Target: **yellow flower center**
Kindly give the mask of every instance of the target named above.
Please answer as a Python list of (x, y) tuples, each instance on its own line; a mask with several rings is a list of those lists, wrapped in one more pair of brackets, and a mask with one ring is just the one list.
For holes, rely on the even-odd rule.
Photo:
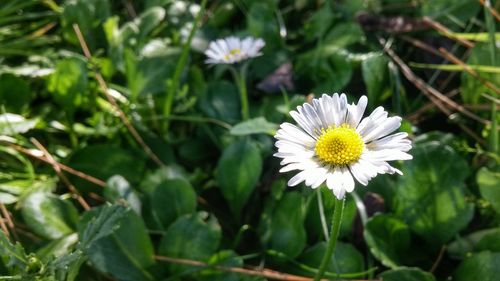
[(230, 52), (231, 55), (237, 55), (241, 54), (241, 50), (238, 48), (233, 48), (235, 49), (231, 49)]
[(347, 124), (343, 124), (338, 127), (331, 127), (327, 129), (323, 129), (321, 135), (316, 142), (315, 151), (318, 157), (324, 162), (336, 166), (343, 166), (351, 164), (357, 161), (360, 157), (364, 148), (364, 143), (360, 135), (356, 131)]
[(225, 61), (229, 61), (232, 56), (240, 55), (241, 54), (241, 50), (238, 48), (234, 48), (229, 51), (229, 53), (224, 55), (224, 59)]

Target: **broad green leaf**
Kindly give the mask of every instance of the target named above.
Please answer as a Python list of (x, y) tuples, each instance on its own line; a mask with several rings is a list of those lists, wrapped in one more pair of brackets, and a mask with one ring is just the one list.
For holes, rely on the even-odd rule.
[(470, 253), (483, 251), (488, 250), (495, 252), (500, 252), (500, 240), (497, 238), (500, 237), (500, 228), (493, 228), (491, 229), (484, 229), (476, 231), (466, 236), (457, 238), (456, 240), (447, 245), (447, 251), (450, 256), (457, 259), (463, 259), (469, 255)]
[(215, 176), (221, 190), (222, 194), (228, 203), (236, 218), (239, 218), (242, 210), (254, 189), (260, 177), (262, 166), (262, 159), (258, 148), (248, 139), (242, 139), (235, 142), (226, 148), (218, 162)]
[(36, 191), (31, 193), (22, 200), (21, 210), (25, 223), (37, 234), (47, 239), (57, 239), (69, 234), (75, 232), (78, 218), (78, 214), (77, 210), (71, 202), (62, 199), (50, 193), (41, 191)]
[(469, 171), (467, 164), (451, 147), (434, 142), (416, 146), (411, 152), (414, 158), (410, 161), (405, 161), (402, 167), (403, 176), (398, 179), (398, 185), (395, 191), (395, 211), (409, 225), (411, 229), (423, 238), (432, 246), (436, 248), (447, 242), (469, 223), (473, 214), (473, 205), (466, 201), (464, 181)]
[(3, 231), (0, 231), (0, 256), (7, 260), (6, 266), (12, 269), (16, 268), (16, 269), (24, 271), (24, 270), (28, 263), (28, 258), (24, 249), (22, 245), (18, 242), (14, 244), (11, 243)]
[(237, 124), (230, 129), (230, 134), (235, 135), (240, 135), (261, 134), (267, 134), (274, 135), (274, 134), (278, 127), (278, 125), (274, 123), (269, 122), (263, 117), (259, 117), (250, 119)]
[[(312, 88), (314, 93), (328, 93), (340, 91), (349, 83), (353, 74), (353, 67), (347, 54), (343, 52), (336, 46), (324, 46), (319, 49), (308, 52), (302, 55), (298, 56), (296, 71), (297, 71), (297, 79), (300, 83), (302, 81)], [(335, 76), (335, 80), (331, 78)]]
[(380, 214), (370, 218), (365, 226), (364, 235), (365, 240), (372, 254), (384, 265), (391, 268), (396, 268), (404, 263), (405, 256), (408, 255), (410, 243), (410, 229), (403, 221), (388, 215)]
[(22, 134), (34, 128), (38, 124), (39, 120), (38, 118), (31, 119), (27, 119), (20, 115), (9, 113), (0, 114), (0, 135), (14, 136), (18, 134)]
[(439, 1), (423, 1), (420, 7), (423, 16), (427, 16), (437, 21), (451, 29), (463, 30), (467, 21), (474, 17), (480, 10), (481, 6), (479, 2), (472, 1), (466, 0), (441, 0)]
[(476, 254), (475, 254), (463, 261), (455, 271), (453, 275), (453, 280), (460, 281), (478, 280), (485, 281), (493, 281), (497, 280), (500, 275), (500, 252), (492, 252), (486, 251)]
[[(270, 213), (263, 212), (260, 227), (261, 232), (261, 240), (268, 245), (269, 248), (285, 254), (291, 258), (297, 257), (306, 245), (306, 233), (304, 227), (304, 214), (305, 208), (302, 196), (296, 192), (289, 192), (284, 194), (282, 198), (277, 203), (274, 209), (269, 210)], [(274, 201), (268, 201), (268, 204), (274, 204)]]
[(329, 3), (325, 3), (323, 8), (317, 10), (312, 13), (310, 17), (305, 21), (303, 29), (305, 33), (305, 39), (308, 41), (316, 40), (323, 37), (334, 22), (335, 16), (334, 12), (329, 8)]
[[(480, 98), (483, 93), (488, 93), (494, 96), (497, 94), (494, 91), (484, 85), (476, 78), (464, 71), (461, 76), (460, 92), (465, 103), (469, 103), (476, 104), (480, 102)], [(487, 43), (478, 43), (472, 50), (466, 64), (471, 65), (478, 65), (491, 66), (491, 59), (489, 47)], [(500, 73), (484, 73), (478, 73), (482, 78), (489, 81), (495, 85), (500, 85)], [(497, 47), (496, 52), (496, 63), (492, 66), (496, 66), (500, 65), (500, 52)]]
[[(221, 229), (215, 217), (211, 216), (207, 218), (208, 214), (200, 212), (182, 216), (175, 221), (167, 230), (160, 243), (159, 250), (159, 254), (174, 258), (179, 258), (192, 259), (202, 261), (207, 261), (210, 257), (218, 248), (221, 237)], [(172, 264), (169, 264), (168, 267), (171, 273), (179, 273), (189, 269), (191, 267)]]
[(204, 93), (202, 93), (198, 101), (199, 107), (204, 113), (210, 117), (224, 121), (229, 123), (233, 123), (240, 119), (240, 103), (238, 91), (235, 85), (224, 80), (220, 80), (218, 81), (214, 81), (209, 83)]
[(32, 94), (27, 82), (23, 79), (19, 77), (12, 74), (5, 73), (0, 75), (0, 104), (6, 108), (4, 109), (8, 112), (22, 113), (28, 106), (30, 101), (34, 96), (34, 94)]
[(431, 273), (420, 270), (422, 269), (416, 268), (405, 267), (401, 267), (396, 269), (386, 271), (380, 274), (380, 278), (385, 281), (436, 281), (435, 277)]
[(182, 215), (192, 213), (196, 210), (196, 194), (193, 188), (189, 182), (183, 179), (169, 179), (162, 182), (154, 187), (154, 189), (150, 194), (150, 202), (152, 215), (155, 221), (162, 229), (166, 229), (172, 222)]
[[(79, 274), (82, 264), (87, 261), (87, 257), (81, 249), (76, 249), (76, 250), (68, 254), (63, 255), (49, 262), (46, 267), (48, 272), (52, 273), (56, 276), (56, 280), (65, 281), (74, 281)], [(52, 281), (52, 279), (48, 279), (48, 281)]]
[(261, 2), (257, 1), (253, 1), (248, 13), (246, 16), (247, 24), (247, 29), (252, 36), (257, 37), (263, 38), (265, 41), (267, 46), (273, 46), (279, 44), (279, 29), (276, 19), (275, 21), (274, 7), (274, 3), (270, 1), (265, 1)]
[(95, 242), (100, 239), (110, 235), (119, 227), (122, 219), (126, 215), (127, 209), (120, 205), (104, 205), (100, 207), (92, 209), (84, 214), (79, 226), (79, 238), (83, 249), (88, 248)]
[(99, 46), (101, 46), (104, 38), (101, 26), (102, 21), (109, 17), (110, 13), (110, 5), (108, 0), (66, 0), (64, 3), (61, 18), (63, 29), (63, 34), (66, 39), (73, 44), (79, 46), (78, 40), (72, 26), (72, 25), (77, 23), (87, 43), (92, 50)]
[[(102, 217), (104, 212), (109, 213), (110, 208), (105, 208), (100, 210), (100, 214), (93, 221), (94, 225), (88, 224), (81, 234), (82, 238), (90, 235), (90, 237), (85, 239), (88, 243), (84, 250), (94, 267), (103, 272), (108, 273), (120, 280), (154, 280), (153, 276), (147, 269), (154, 264), (153, 253), (153, 246), (142, 219), (131, 209), (126, 209), (124, 213), (119, 214), (112, 219), (107, 219)], [(83, 220), (89, 220), (89, 216), (96, 215), (92, 212), (87, 214)]]
[(132, 102), (138, 99), (137, 98), (147, 95), (156, 95), (165, 91), (167, 79), (173, 75), (176, 60), (180, 50), (156, 44), (153, 44), (144, 48), (152, 53), (139, 56), (130, 49), (125, 49), (124, 54), (125, 72), (127, 80), (127, 84), (130, 89)]
[(83, 60), (76, 58), (67, 58), (58, 62), (56, 66), (55, 72), (48, 77), (47, 86), (48, 91), (53, 94), (54, 101), (66, 111), (70, 113), (74, 112), (83, 102), (86, 97), (87, 91), (88, 81), (86, 64)]
[(120, 175), (115, 175), (108, 179), (107, 184), (104, 190), (104, 196), (108, 201), (113, 203), (121, 200), (126, 202), (137, 214), (141, 215), (141, 201), (137, 192), (131, 187), (129, 183), (125, 178)]
[[(98, 178), (103, 179), (107, 179), (114, 175), (119, 174), (125, 177), (132, 184), (139, 182), (141, 180), (143, 171), (144, 170), (145, 160), (142, 155), (138, 155), (116, 146), (107, 144), (100, 144), (98, 145), (90, 145), (78, 150), (74, 151), (70, 158), (68, 165), (76, 169)], [(72, 177), (71, 181), (76, 186), (81, 189), (94, 187), (94, 185), (85, 180), (76, 177)]]
[(383, 101), (391, 94), (390, 89), (389, 78), (388, 65), (389, 60), (385, 56), (382, 55), (370, 57), (363, 61), (361, 65), (362, 73), (364, 82), (366, 86), (368, 97), (369, 104), (369, 108), (374, 108)]
[(335, 24), (331, 30), (327, 33), (324, 40), (326, 45), (342, 47), (346, 47), (354, 43), (360, 42), (364, 38), (364, 34), (359, 24), (352, 22), (341, 23)]
[(78, 240), (78, 233), (74, 233), (67, 235), (52, 241), (43, 247), (39, 249), (36, 253), (39, 258), (43, 261), (46, 262), (50, 260), (55, 257), (60, 257), (64, 255), (69, 254), (74, 247)]
[(488, 201), (499, 214), (500, 212), (500, 173), (496, 172), (489, 171), (486, 167), (482, 167), (477, 173), (476, 177), (480, 192), (482, 197)]
[[(364, 259), (362, 254), (352, 245), (338, 241), (331, 259), (325, 270), (334, 273), (345, 273), (360, 272), (364, 270)], [(327, 242), (320, 242), (303, 252), (298, 259), (301, 262), (313, 268), (318, 268), (325, 253), (327, 245)]]

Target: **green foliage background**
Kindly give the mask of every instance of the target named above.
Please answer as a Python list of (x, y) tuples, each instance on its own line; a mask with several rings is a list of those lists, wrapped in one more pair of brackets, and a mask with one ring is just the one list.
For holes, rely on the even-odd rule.
[[(4, 0), (0, 2), (0, 251), (0, 280), (264, 280), (268, 277), (229, 272), (227, 268), (271, 269), (283, 273), (309, 277), (314, 276), (326, 247), (323, 220), (329, 225), (334, 203), (333, 194), (325, 187), (316, 192), (304, 186), (286, 188), (287, 175), (278, 174), (279, 160), (273, 157), (274, 133), (280, 122), (291, 121), (288, 111), (322, 93), (346, 92), (351, 102), (366, 93), (370, 110), (382, 104), (390, 113), (404, 117), (402, 130), (411, 134), (414, 160), (396, 164), (405, 176), (380, 176), (348, 196), (339, 242), (325, 277), (331, 279), (436, 280), (498, 280), (500, 264), (500, 178), (498, 147), (500, 67), (498, 20), (478, 0), (420, 0), (279, 1), (221, 0), (209, 1), (204, 10), (197, 1), (152, 0), (137, 1), (87, 0)], [(246, 78), (250, 100), (250, 119), (242, 122), (238, 89), (226, 66), (206, 66), (203, 52), (211, 40), (231, 35), (262, 37), (266, 43), (261, 56), (250, 61)], [(384, 47), (394, 51), (424, 83), (451, 98), (461, 109), (423, 93)], [(481, 78), (427, 50), (415, 47), (414, 40), (420, 40), (436, 50), (442, 47), (467, 63)], [(158, 159), (154, 161), (123, 122), (124, 115)], [(77, 24), (93, 56), (86, 59), (73, 26)], [(98, 80), (101, 74), (109, 92), (125, 115), (107, 98)], [(424, 16), (443, 25), (449, 32), (438, 31), (425, 24)], [(290, 62), (293, 69), (278, 77), (273, 71)], [(275, 82), (292, 78), (295, 87)], [(498, 11), (500, 1), (485, 1)], [(199, 26), (194, 24), (199, 10), (203, 13)], [(193, 27), (195, 32), (190, 45), (185, 44)], [(464, 109), (477, 116), (474, 120), (463, 114)]]

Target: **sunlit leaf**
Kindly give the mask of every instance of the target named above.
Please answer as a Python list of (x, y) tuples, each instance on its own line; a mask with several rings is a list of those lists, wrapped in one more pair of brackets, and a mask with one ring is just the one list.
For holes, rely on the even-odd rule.
[(464, 181), (469, 171), (467, 164), (451, 147), (434, 142), (420, 145), (412, 149), (413, 160), (404, 162), (402, 169), (404, 176), (399, 178), (396, 193), (396, 213), (401, 216), (411, 229), (427, 241), (432, 247), (437, 247), (447, 242), (469, 223), (473, 214), (473, 206), (466, 201)]
[(243, 139), (237, 141), (226, 148), (223, 153), (217, 165), (216, 178), (224, 197), (237, 218), (240, 216), (241, 211), (254, 189), (259, 179), (262, 168), (262, 159), (258, 148), (248, 139)]

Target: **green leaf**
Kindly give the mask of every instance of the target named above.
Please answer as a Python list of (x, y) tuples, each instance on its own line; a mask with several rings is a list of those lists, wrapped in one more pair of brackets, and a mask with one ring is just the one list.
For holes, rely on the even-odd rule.
[[(122, 148), (113, 145), (103, 144), (97, 145), (90, 145), (78, 150), (74, 151), (69, 160), (68, 165), (80, 171), (101, 179), (107, 179), (115, 175), (122, 175), (132, 184), (139, 182), (142, 178), (145, 163), (145, 159), (141, 155), (136, 155)], [(80, 189), (90, 188), (96, 186), (87, 181), (76, 177), (71, 177), (72, 183)]]
[(160, 43), (160, 47), (153, 44), (148, 48), (156, 50), (151, 54), (139, 56), (131, 50), (127, 48), (124, 52), (125, 64), (125, 72), (127, 80), (127, 84), (130, 89), (132, 102), (138, 98), (147, 95), (154, 95), (159, 94), (165, 91), (167, 79), (172, 76), (175, 68), (175, 63), (179, 53), (179, 49), (168, 48)]
[(247, 24), (247, 29), (252, 36), (257, 37), (263, 38), (268, 46), (272, 46), (279, 43), (279, 28), (275, 18), (275, 14), (273, 13), (275, 3), (266, 1), (264, 2), (253, 1), (251, 6), (246, 16)]
[[(461, 77), (460, 92), (465, 103), (469, 103), (476, 104), (480, 102), (480, 98), (483, 93), (488, 93), (492, 95), (497, 95), (494, 91), (482, 84), (480, 80), (463, 71)], [(491, 60), (489, 47), (487, 43), (478, 43), (473, 48), (468, 58), (467, 63), (469, 65), (483, 65), (485, 66), (492, 65)], [(496, 73), (480, 73), (480, 76), (484, 79), (489, 81), (495, 85), (500, 85), (500, 74)], [(496, 63), (492, 66), (496, 66), (500, 65), (500, 54), (497, 47)]]
[(366, 242), (372, 254), (384, 265), (391, 268), (396, 268), (404, 263), (405, 257), (409, 253), (410, 239), (410, 229), (403, 221), (388, 215), (382, 214), (372, 216), (365, 225), (364, 234), (365, 242)]
[[(331, 259), (325, 270), (334, 273), (345, 273), (360, 272), (364, 270), (364, 256), (352, 245), (338, 241)], [(325, 253), (327, 245), (327, 242), (319, 242), (302, 253), (298, 259), (298, 260), (307, 265), (313, 268), (318, 268)]]
[(57, 239), (69, 234), (75, 232), (78, 219), (78, 212), (71, 202), (59, 198), (51, 193), (40, 191), (36, 191), (31, 193), (22, 200), (22, 207), (21, 212), (25, 222), (35, 233), (47, 239)]
[[(22, 111), (26, 109), (34, 95), (32, 94), (27, 82), (23, 79), (12, 74), (5, 73), (0, 75), (0, 105), (5, 106), (5, 110), (8, 112), (22, 113)], [(0, 116), (0, 123), (2, 118)]]
[(449, 28), (463, 30), (467, 21), (474, 17), (479, 11), (481, 6), (479, 2), (472, 1), (466, 0), (441, 0), (439, 1), (423, 1), (421, 7), (422, 16), (427, 16), (441, 23)]
[(7, 259), (6, 266), (12, 269), (15, 267), (19, 270), (24, 271), (28, 262), (28, 258), (22, 245), (18, 241), (16, 244), (12, 244), (7, 237), (3, 231), (0, 231), (0, 256)]
[[(167, 230), (160, 243), (159, 254), (174, 258), (181, 258), (205, 261), (218, 249), (221, 237), (221, 229), (215, 217), (211, 216), (207, 218), (208, 213), (199, 212), (182, 216), (175, 221)], [(189, 269), (191, 267), (172, 264), (169, 264), (168, 267), (172, 273), (179, 273)]]
[(52, 241), (37, 251), (37, 255), (42, 261), (46, 262), (50, 260), (54, 257), (60, 257), (67, 254), (70, 254), (70, 252), (78, 241), (78, 233), (73, 233), (71, 234)]
[(120, 205), (104, 205), (103, 207), (95, 208), (85, 213), (80, 223), (79, 234), (81, 244), (83, 249), (90, 247), (96, 241), (112, 234), (119, 226), (121, 220), (126, 213), (127, 209)]
[(379, 104), (391, 94), (389, 84), (388, 61), (387, 57), (382, 55), (378, 56), (373, 56), (363, 60), (361, 66), (363, 78), (367, 91), (369, 104), (369, 108), (374, 108)]
[(156, 186), (150, 194), (151, 211), (155, 220), (162, 229), (166, 229), (172, 222), (182, 215), (192, 213), (196, 210), (196, 193), (191, 185), (188, 181), (178, 178), (180, 179), (173, 179), (165, 180)]
[[(291, 258), (297, 257), (302, 251), (306, 244), (306, 233), (304, 227), (304, 214), (305, 208), (302, 197), (298, 192), (289, 192), (284, 194), (273, 210), (270, 210), (271, 213), (264, 212), (262, 215), (261, 223), (259, 227), (261, 234), (261, 240), (268, 245), (269, 248), (285, 254)], [(268, 201), (268, 204), (274, 204), (274, 201)]]
[(129, 183), (125, 178), (120, 175), (114, 175), (107, 181), (107, 185), (104, 190), (104, 196), (108, 201), (112, 202), (116, 202), (122, 200), (124, 200), (137, 214), (141, 215), (141, 201), (137, 192), (131, 187)]
[(500, 173), (496, 172), (489, 171), (486, 167), (482, 167), (477, 173), (476, 177), (480, 192), (482, 197), (488, 201), (499, 214), (500, 212)]
[(401, 268), (386, 271), (380, 274), (380, 278), (385, 281), (436, 281), (435, 277), (431, 273), (420, 270), (422, 269), (417, 268), (403, 267), (399, 267)]
[(453, 275), (453, 280), (459, 281), (474, 280), (489, 281), (493, 281), (497, 280), (500, 275), (500, 253), (496, 252), (495, 253), (487, 251), (475, 254), (463, 261), (455, 271)]
[(110, 6), (108, 0), (68, 0), (64, 2), (61, 18), (63, 29), (63, 34), (66, 39), (74, 45), (79, 45), (78, 40), (72, 26), (72, 25), (77, 23), (85, 39), (91, 50), (92, 50), (101, 45), (100, 42), (103, 42), (104, 36), (101, 27), (101, 23), (110, 16)]
[(199, 99), (199, 107), (207, 116), (224, 121), (229, 123), (233, 123), (240, 119), (240, 102), (237, 89), (235, 85), (224, 80), (209, 82), (205, 91)]
[(335, 24), (325, 37), (324, 41), (326, 45), (342, 47), (346, 47), (349, 45), (359, 42), (364, 38), (364, 34), (362, 29), (361, 29), (360, 25), (354, 22), (347, 22)]
[(230, 134), (234, 135), (238, 135), (263, 134), (267, 134), (274, 135), (274, 134), (278, 127), (278, 125), (274, 123), (269, 122), (263, 117), (259, 117), (250, 119), (237, 124), (230, 129)]
[(49, 92), (53, 93), (54, 101), (66, 111), (72, 113), (82, 104), (87, 92), (88, 79), (86, 66), (85, 62), (77, 58), (66, 58), (66, 59), (59, 61), (56, 66), (55, 72), (48, 77), (47, 86)]
[(448, 241), (467, 225), (472, 218), (474, 206), (466, 201), (464, 181), (469, 171), (467, 164), (451, 147), (434, 142), (417, 146), (411, 151), (414, 157), (413, 161), (405, 161), (402, 167), (403, 176), (399, 178), (398, 186), (395, 190), (395, 212), (404, 219), (413, 231), (417, 233), (431, 245), (436, 248)]
[[(101, 209), (96, 219), (92, 220), (94, 224), (88, 224), (86, 228), (80, 234), (82, 237), (82, 241), (87, 241), (86, 246), (84, 250), (94, 267), (103, 272), (108, 273), (121, 280), (154, 280), (153, 276), (146, 269), (154, 264), (153, 253), (153, 246), (142, 219), (132, 209), (127, 209), (109, 219), (104, 218), (103, 213), (109, 214), (113, 208), (107, 208)], [(83, 220), (89, 220), (89, 217), (96, 216), (94, 212), (89, 212)]]
[(38, 118), (31, 119), (27, 119), (20, 115), (9, 113), (0, 114), (0, 135), (14, 136), (14, 135), (26, 133), (28, 131), (34, 128), (38, 124), (39, 120)]
[(464, 237), (460, 237), (458, 238), (447, 246), (447, 251), (450, 256), (457, 259), (463, 259), (473, 252), (478, 252), (488, 250), (495, 252), (500, 252), (500, 240), (497, 238), (500, 237), (500, 228), (494, 228), (490, 229), (484, 229), (471, 233)]
[(225, 149), (218, 163), (215, 176), (223, 195), (236, 217), (239, 218), (242, 210), (255, 187), (260, 177), (262, 166), (262, 159), (258, 148), (248, 139), (243, 139), (235, 142)]

